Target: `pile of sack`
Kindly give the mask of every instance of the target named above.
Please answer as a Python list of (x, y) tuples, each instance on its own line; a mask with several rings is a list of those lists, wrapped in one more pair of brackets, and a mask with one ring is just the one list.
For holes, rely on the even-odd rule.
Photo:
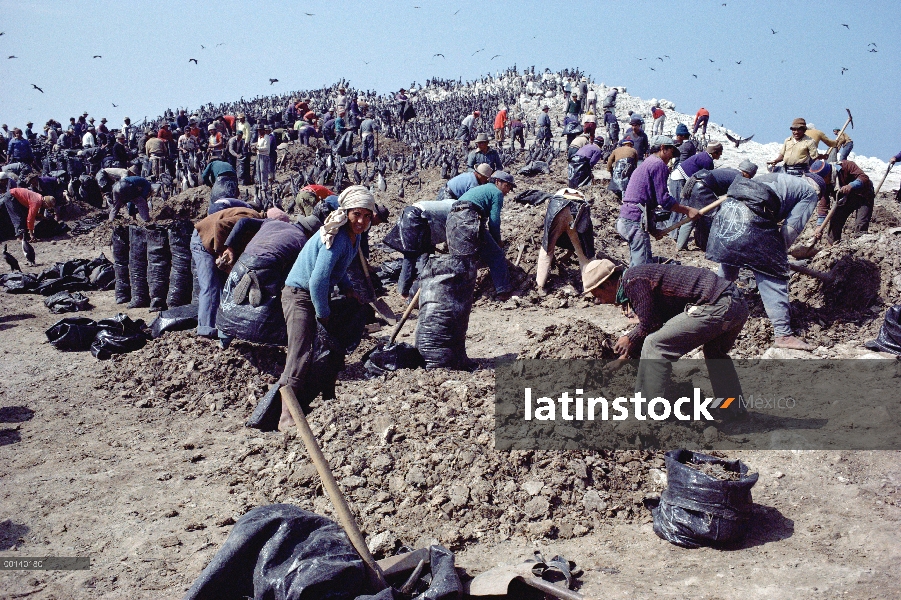
[(123, 354), (143, 348), (150, 336), (143, 320), (134, 321), (124, 314), (120, 313), (112, 318), (95, 321), (85, 317), (73, 317), (62, 319), (50, 327), (45, 333), (49, 342), (58, 350), (75, 351), (90, 350), (93, 356), (101, 360), (109, 359), (113, 354)]

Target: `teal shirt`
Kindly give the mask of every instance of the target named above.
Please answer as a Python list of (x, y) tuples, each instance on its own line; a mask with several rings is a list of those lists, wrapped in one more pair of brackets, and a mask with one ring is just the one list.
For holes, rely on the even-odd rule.
[(488, 228), (490, 233), (497, 243), (501, 243), (500, 219), (503, 202), (503, 195), (499, 188), (493, 184), (488, 184), (475, 187), (464, 194), (458, 199), (461, 201), (467, 201), (472, 203), (479, 207), (483, 213), (488, 216)]
[(229, 162), (214, 160), (208, 164), (202, 173), (202, 181), (208, 186), (212, 187), (218, 177), (224, 174), (228, 174), (236, 176), (236, 172)]
[(356, 242), (352, 244), (346, 229), (342, 228), (335, 237), (331, 248), (327, 248), (322, 241), (319, 231), (304, 246), (290, 271), (286, 280), (286, 285), (307, 290), (310, 294), (317, 318), (327, 318), (330, 314), (329, 298), (332, 287), (339, 284), (343, 287), (350, 288), (350, 282), (346, 275), (346, 271), (357, 254), (362, 236), (357, 236)]

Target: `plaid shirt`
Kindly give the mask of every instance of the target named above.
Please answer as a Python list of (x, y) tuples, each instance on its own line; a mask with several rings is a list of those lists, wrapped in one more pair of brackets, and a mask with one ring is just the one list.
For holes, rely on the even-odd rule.
[(661, 328), (665, 322), (684, 311), (687, 305), (704, 305), (714, 303), (732, 283), (707, 269), (676, 265), (646, 264), (629, 268), (622, 276), (621, 284), (624, 292), (640, 321), (627, 336), (634, 344)]

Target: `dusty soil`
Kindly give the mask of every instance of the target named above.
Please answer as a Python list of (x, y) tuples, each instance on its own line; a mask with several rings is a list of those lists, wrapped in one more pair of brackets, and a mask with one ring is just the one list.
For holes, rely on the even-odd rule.
[[(373, 332), (349, 358), (335, 401), (315, 403), (310, 421), (367, 537), (380, 557), (403, 545), (422, 545), (435, 539), (458, 552), (458, 563), (470, 575), (531, 556), (534, 547), (575, 560), (584, 570), (581, 591), (594, 597), (695, 598), (886, 598), (901, 595), (896, 569), (901, 557), (901, 470), (898, 452), (730, 452), (760, 474), (752, 530), (744, 544), (729, 550), (684, 550), (655, 537), (644, 501), (663, 490), (662, 454), (510, 451), (494, 449), (493, 362), (502, 358), (583, 358), (601, 356), (629, 326), (617, 308), (595, 305), (582, 295), (577, 263), (564, 263), (552, 272), (546, 295), (532, 285), (544, 208), (507, 203), (504, 211), (504, 233), (511, 263), (526, 243), (520, 265), (512, 269), (518, 294), (504, 304), (494, 300), (490, 282), (483, 272), (467, 338), (468, 354), (484, 367), (474, 373), (407, 371), (365, 381), (359, 358), (389, 332)], [(284, 501), (331, 516), (332, 510), (298, 439), (244, 428), (244, 420), (283, 366), (283, 351), (238, 342), (225, 351), (188, 333), (168, 334), (135, 353), (101, 364), (86, 353), (61, 353), (47, 343), (43, 332), (59, 318), (46, 310), (38, 297), (0, 294), (0, 550), (3, 556), (91, 555), (91, 571), (0, 573), (0, 598), (179, 598), (223, 543), (234, 521), (252, 507)], [(897, 300), (901, 279), (896, 279), (901, 241), (886, 229), (898, 223), (896, 207), (881, 197), (871, 235), (846, 240), (812, 260), (813, 268), (844, 270), (834, 289), (796, 274), (791, 282), (797, 326), (818, 344), (818, 357), (852, 357), (867, 354), (861, 344), (877, 332), (885, 308)], [(58, 260), (108, 253), (109, 226), (103, 225), (79, 236), (37, 244), (39, 270)], [(616, 198), (590, 187), (598, 253), (623, 261), (629, 252), (613, 231)], [(754, 309), (734, 355), (756, 357), (768, 352), (773, 334), (755, 292), (748, 291)], [(409, 185), (402, 201), (396, 176), (380, 199), (396, 214), (404, 203), (432, 196), (439, 186), (436, 174), (423, 172), (423, 187)], [(82, 316), (100, 318), (120, 312), (110, 292), (87, 292), (94, 308)], [(559, 176), (540, 176), (521, 186), (554, 191), (564, 184)], [(190, 213), (203, 203), (191, 190), (174, 205)], [(710, 265), (695, 247), (677, 257), (684, 264)], [(654, 243), (657, 255), (672, 256), (675, 248), (669, 239)], [(392, 256), (385, 248), (373, 247), (373, 265)], [(412, 343), (414, 326), (410, 322), (398, 339)], [(387, 300), (399, 312), (404, 302), (391, 290)], [(129, 316), (153, 320), (145, 310), (130, 310)], [(381, 224), (371, 235), (380, 240), (389, 226)]]

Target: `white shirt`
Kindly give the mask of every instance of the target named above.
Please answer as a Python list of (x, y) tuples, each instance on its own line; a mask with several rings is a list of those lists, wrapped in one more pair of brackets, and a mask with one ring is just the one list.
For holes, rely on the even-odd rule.
[(83, 136), (82, 141), (82, 145), (84, 148), (95, 147), (96, 143), (94, 136), (90, 132), (86, 132)]

